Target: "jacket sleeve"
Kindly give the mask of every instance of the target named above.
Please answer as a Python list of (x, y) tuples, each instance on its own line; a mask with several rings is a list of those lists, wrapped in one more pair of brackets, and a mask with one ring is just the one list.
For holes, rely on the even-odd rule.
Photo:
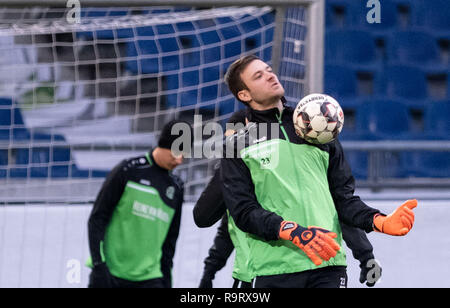
[(101, 244), (104, 239), (106, 228), (109, 223), (113, 213), (123, 193), (126, 183), (126, 177), (124, 169), (124, 162), (115, 167), (108, 175), (94, 203), (93, 208), (88, 221), (88, 231), (89, 245), (92, 261), (94, 265), (103, 262)]
[(234, 246), (231, 240), (228, 230), (228, 218), (226, 214), (222, 218), (220, 225), (217, 230), (217, 233), (215, 237), (213, 246), (209, 250), (208, 255), (204, 262), (205, 264), (204, 270), (203, 277), (207, 277), (213, 281), (215, 274), (225, 266), (228, 259), (234, 249)]
[(332, 195), (340, 221), (344, 222), (350, 226), (354, 226), (369, 232), (373, 231), (373, 216), (379, 212), (379, 211), (368, 206), (359, 197), (354, 195), (355, 185), (355, 181), (350, 168), (344, 157), (343, 149), (339, 141), (336, 140), (330, 144), (329, 155), (328, 179), (330, 191)]
[(343, 238), (347, 246), (352, 252), (354, 258), (358, 260), (362, 263), (370, 259), (374, 259), (373, 247), (369, 241), (365, 232), (359, 228), (351, 227), (344, 223), (341, 223), (341, 226)]
[(172, 287), (172, 283), (171, 272), (173, 265), (173, 259), (175, 252), (176, 244), (179, 234), (181, 218), (182, 209), (182, 205), (184, 201), (184, 187), (182, 186), (178, 195), (179, 201), (173, 218), (171, 224), (162, 248), (161, 267), (161, 271), (163, 275), (164, 287), (168, 288)]
[(220, 171), (221, 169), (222, 188), (225, 204), (238, 228), (245, 232), (256, 235), (268, 241), (279, 239), (279, 227), (284, 218), (274, 213), (263, 209), (256, 197), (254, 185), (252, 181), (250, 171), (244, 162), (241, 158), (222, 158)]
[(218, 167), (217, 167), (213, 176), (198, 200), (195, 205), (193, 211), (194, 221), (198, 227), (202, 228), (209, 227), (215, 224), (224, 214), (226, 210), (221, 187), (220, 168), (220, 163)]

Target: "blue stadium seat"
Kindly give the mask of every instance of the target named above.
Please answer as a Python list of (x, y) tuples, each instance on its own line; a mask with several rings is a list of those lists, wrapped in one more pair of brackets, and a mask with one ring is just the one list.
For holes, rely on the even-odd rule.
[[(438, 178), (449, 177), (450, 173), (450, 156), (449, 152), (437, 152), (415, 151), (413, 152), (403, 153), (404, 164), (409, 176), (418, 177), (436, 177)], [(438, 142), (441, 140), (450, 140), (450, 121), (447, 119), (450, 112), (450, 100), (446, 100), (442, 101), (438, 101), (428, 102), (425, 114), (424, 137), (429, 140), (434, 140)]]
[(8, 165), (8, 150), (0, 150), (0, 178), (5, 178), (7, 175), (7, 170), (6, 166)]
[[(127, 43), (127, 56), (132, 58), (140, 56), (138, 60), (128, 60), (126, 64), (127, 69), (136, 74), (140, 74), (157, 73), (163, 71), (171, 71), (178, 70), (180, 67), (179, 59), (178, 55), (167, 55), (160, 57), (157, 46), (154, 40), (150, 39), (148, 40), (139, 40), (135, 42), (131, 42)], [(168, 51), (174, 51), (176, 42), (174, 42), (175, 38), (169, 39), (164, 39), (159, 42), (164, 44), (163, 50)]]
[(357, 179), (367, 179), (368, 175), (369, 160), (369, 156), (367, 152), (359, 151), (355, 151), (345, 150), (344, 148), (344, 152), (345, 158), (348, 163), (349, 164), (352, 171), (353, 176)]
[(446, 139), (450, 139), (450, 100), (445, 100), (441, 101), (434, 101), (427, 104), (427, 108), (425, 114), (425, 122), (424, 129), (426, 134), (431, 138)]
[(220, 80), (220, 68), (217, 64), (216, 66), (207, 66), (202, 68), (202, 82), (209, 82), (216, 81)]
[(434, 70), (439, 69), (444, 70), (442, 63), (441, 65), (439, 47), (436, 39), (432, 36), (425, 32), (419, 31), (399, 31), (392, 34), (387, 41), (387, 56), (388, 62), (392, 63), (416, 66), (420, 66), (423, 68)]
[(352, 13), (351, 2), (347, 0), (326, 0), (325, 12), (326, 26), (328, 29), (335, 28), (341, 28), (351, 26), (353, 22)]
[(3, 166), (8, 165), (8, 150), (0, 150), (0, 166)]
[(215, 44), (213, 43), (218, 43), (222, 40), (221, 39), (217, 31), (213, 30), (209, 31), (202, 32), (200, 33), (200, 37), (204, 45)]
[(450, 39), (450, 1), (446, 0), (414, 0), (413, 5), (413, 18), (414, 26), (424, 28), (422, 29), (427, 30), (436, 37)]
[(30, 132), (25, 126), (22, 115), (21, 110), (17, 105), (11, 98), (5, 97), (0, 97), (0, 140), (11, 140), (9, 139), (24, 141), (28, 140), (39, 141), (53, 140), (54, 141), (65, 141), (64, 137), (61, 135), (53, 135), (42, 133), (36, 132), (34, 131)]
[(176, 32), (180, 33), (185, 32), (193, 32), (195, 29), (195, 27), (193, 23), (188, 21), (184, 22), (180, 22), (176, 24), (175, 23)]
[(325, 60), (327, 64), (343, 64), (359, 68), (374, 70), (377, 68), (375, 61), (376, 61), (376, 57), (375, 50), (376, 52), (375, 40), (369, 32), (354, 30), (330, 30), (326, 32), (325, 43)]
[(417, 68), (408, 66), (398, 65), (394, 65), (390, 66), (386, 66), (382, 72), (375, 77), (375, 88), (377, 94), (386, 96), (392, 99), (404, 99), (406, 103), (410, 104), (412, 106), (422, 106), (427, 96), (427, 82), (426, 77), (423, 71)]
[(134, 33), (132, 28), (119, 28), (117, 29), (106, 30), (86, 31), (81, 31), (76, 33), (76, 38), (81, 38), (85, 40), (95, 40), (93, 39), (102, 40), (112, 40), (117, 39), (130, 38), (134, 37)]
[(368, 1), (351, 1), (352, 5), (350, 7), (350, 14), (352, 17), (352, 24), (356, 27), (363, 30), (370, 31), (373, 35), (377, 36), (383, 36), (394, 29), (399, 27), (399, 21), (397, 3), (390, 0), (381, 0), (380, 3), (380, 23), (368, 23), (367, 18), (368, 13), (372, 10), (373, 6), (367, 7)]
[(24, 126), (24, 123), (20, 109), (12, 99), (6, 97), (4, 98), (0, 98), (0, 140), (9, 140), (11, 137), (16, 140), (20, 140), (29, 139), (29, 134), (27, 130)]
[[(392, 140), (393, 143), (396, 140), (413, 140), (417, 137), (411, 131), (412, 124), (409, 109), (406, 104), (393, 100), (375, 99), (361, 104), (358, 110), (356, 121), (356, 130), (365, 136), (364, 140)], [(388, 177), (404, 177), (408, 175), (405, 165), (404, 157), (403, 153), (397, 152), (382, 152), (380, 158), (380, 160), (376, 170), (379, 176)]]
[[(240, 25), (244, 31), (244, 33), (247, 33), (255, 31), (259, 31), (263, 25), (262, 26), (257, 18), (252, 18), (254, 19), (250, 19), (240, 24)], [(243, 16), (244, 18), (246, 17), (244, 16)]]
[(403, 164), (408, 176), (413, 177), (421, 177), (444, 178), (448, 178), (450, 174), (450, 160), (448, 152), (435, 152), (417, 151), (412, 152), (404, 153), (403, 154), (404, 163)]
[(356, 126), (357, 130), (368, 134), (376, 138), (392, 140), (403, 139), (410, 139), (414, 137), (411, 132), (411, 119), (409, 109), (407, 105), (398, 101), (386, 99), (376, 99), (365, 102), (362, 102), (358, 109), (356, 120)]
[(357, 96), (357, 89), (358, 87), (356, 74), (354, 70), (347, 67), (343, 65), (332, 65), (329, 64), (325, 65), (324, 78), (324, 86), (325, 92), (338, 100), (342, 107), (346, 107), (348, 106), (353, 107), (354, 98)]
[(180, 67), (179, 59), (178, 55), (166, 55), (160, 56), (160, 52), (173, 52), (179, 50), (180, 47), (175, 36), (167, 37), (155, 38), (157, 34), (171, 34), (175, 31), (172, 25), (160, 25), (156, 27), (156, 34), (152, 27), (140, 27), (135, 29), (139, 38), (133, 42), (128, 42), (126, 47), (127, 53), (127, 57), (134, 58), (139, 57), (139, 59), (128, 60), (126, 63), (126, 68), (133, 73), (137, 74), (144, 73), (157, 73), (161, 71), (169, 71), (178, 70)]
[[(214, 66), (210, 67), (206, 67), (198, 70), (185, 71), (179, 74), (170, 75), (166, 76), (166, 90), (176, 90), (180, 89), (180, 92), (173, 94), (167, 94), (167, 107), (172, 108), (177, 107), (178, 98), (180, 101), (179, 107), (192, 106), (198, 104), (198, 103), (211, 102), (211, 105), (202, 107), (201, 109), (215, 109), (213, 102), (218, 96), (218, 83), (204, 85), (205, 83), (217, 81), (219, 80), (219, 66)], [(182, 89), (186, 87), (192, 87), (187, 89)]]
[[(16, 165), (26, 165), (30, 170), (29, 176), (34, 177), (42, 178), (43, 177), (45, 178), (49, 176), (49, 167), (53, 165), (53, 163), (61, 164), (64, 166), (54, 166), (50, 168), (54, 168), (59, 169), (67, 167), (70, 161), (70, 148), (64, 147), (34, 147), (27, 149), (16, 149)], [(21, 175), (26, 176), (23, 172), (14, 169), (15, 178), (16, 177)]]

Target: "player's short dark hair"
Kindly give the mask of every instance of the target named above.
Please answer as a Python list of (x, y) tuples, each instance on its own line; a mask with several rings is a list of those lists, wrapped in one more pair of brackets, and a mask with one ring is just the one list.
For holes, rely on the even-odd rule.
[(260, 60), (260, 58), (255, 55), (247, 55), (233, 62), (229, 67), (227, 71), (225, 76), (225, 80), (232, 94), (240, 101), (246, 105), (248, 105), (248, 102), (243, 101), (239, 99), (238, 95), (239, 91), (243, 90), (248, 89), (244, 82), (243, 82), (241, 78), (241, 74), (250, 63), (256, 60)]

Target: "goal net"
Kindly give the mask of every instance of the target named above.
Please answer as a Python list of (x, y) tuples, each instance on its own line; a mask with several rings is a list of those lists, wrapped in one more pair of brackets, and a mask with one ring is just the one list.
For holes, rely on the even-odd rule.
[[(275, 68), (286, 90), (288, 104), (295, 104), (305, 95), (314, 91), (321, 91), (322, 81), (323, 1), (292, 1), (293, 7), (250, 6), (212, 7), (221, 1), (204, 1), (203, 7), (159, 6), (149, 7), (84, 7), (81, 0), (81, 7), (57, 8), (40, 4), (36, 7), (0, 7), (0, 203), (6, 206), (11, 204), (92, 203), (107, 173), (121, 160), (143, 154), (155, 146), (162, 126), (172, 118), (180, 118), (192, 123), (195, 115), (200, 121), (200, 128), (211, 121), (224, 125), (232, 113), (243, 107), (232, 95), (224, 82), (224, 73), (233, 61), (246, 54), (256, 54)], [(212, 174), (215, 161), (204, 158), (191, 158), (175, 170), (185, 182), (186, 200), (195, 201)], [(202, 146), (198, 139), (195, 146)], [(3, 228), (3, 238), (7, 237)]]

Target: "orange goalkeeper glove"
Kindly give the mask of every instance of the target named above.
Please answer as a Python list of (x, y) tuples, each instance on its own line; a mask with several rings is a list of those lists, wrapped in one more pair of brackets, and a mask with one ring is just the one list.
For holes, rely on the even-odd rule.
[(408, 200), (396, 209), (394, 212), (387, 216), (380, 214), (375, 214), (373, 222), (374, 230), (380, 232), (391, 235), (398, 236), (402, 236), (407, 234), (412, 228), (415, 220), (414, 214), (415, 213), (411, 210), (417, 206), (417, 200)]
[(294, 222), (288, 221), (282, 221), (279, 233), (280, 239), (288, 240), (294, 243), (298, 247), (305, 252), (315, 265), (321, 265), (322, 260), (327, 261), (336, 256), (337, 252), (340, 248), (339, 244), (333, 238), (337, 238), (337, 234), (321, 228), (313, 227), (305, 228)]

